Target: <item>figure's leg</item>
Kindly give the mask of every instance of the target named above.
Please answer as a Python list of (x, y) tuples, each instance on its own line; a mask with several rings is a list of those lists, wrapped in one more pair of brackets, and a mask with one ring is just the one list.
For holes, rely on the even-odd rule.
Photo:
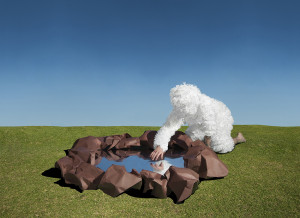
[[(246, 142), (246, 140), (241, 132), (239, 132), (237, 136), (238, 137), (233, 138), (234, 144), (235, 145)], [(210, 147), (211, 143), (211, 137), (209, 136), (205, 136), (204, 139), (204, 143), (208, 146)]]
[(234, 142), (235, 145), (241, 143), (246, 142), (246, 140), (241, 132), (239, 132), (237, 136), (238, 137), (233, 138)]
[(231, 152), (234, 148), (234, 141), (230, 135), (231, 134), (220, 132), (219, 132), (212, 136), (211, 137), (211, 143), (210, 148), (214, 150), (215, 152), (220, 153), (224, 153)]
[(218, 153), (226, 153), (232, 151), (235, 145), (241, 143), (246, 142), (246, 140), (242, 134), (243, 133), (238, 133), (238, 136), (235, 138), (233, 138), (229, 135), (231, 134), (221, 133), (217, 133), (217, 134), (212, 136), (212, 137), (205, 136), (204, 139), (204, 143)]

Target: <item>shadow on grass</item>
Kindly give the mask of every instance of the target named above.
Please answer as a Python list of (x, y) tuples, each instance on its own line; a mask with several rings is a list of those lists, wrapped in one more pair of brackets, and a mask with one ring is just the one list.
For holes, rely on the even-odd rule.
[(45, 170), (42, 174), (43, 176), (55, 178), (61, 178), (61, 173), (59, 169), (57, 168), (51, 168), (47, 170)]
[(211, 181), (224, 179), (224, 177), (219, 177), (221, 178), (210, 178), (204, 179), (200, 178), (199, 181), (200, 183), (204, 181), (207, 182)]
[(41, 174), (46, 177), (56, 178), (60, 178), (61, 179), (53, 183), (60, 185), (62, 187), (68, 187), (72, 189), (74, 189), (79, 192), (82, 193), (83, 191), (78, 187), (73, 184), (69, 184), (65, 183), (64, 179), (61, 178), (61, 173), (59, 169), (57, 168), (51, 168), (47, 170), (46, 170)]
[[(143, 185), (142, 185), (141, 190), (140, 190), (134, 189), (130, 189), (124, 192), (123, 195), (124, 193), (126, 194), (133, 197), (140, 198), (152, 198), (156, 199), (158, 198), (152, 195), (151, 194), (151, 190), (146, 191), (148, 192), (142, 193), (144, 192), (140, 191), (144, 189)], [(180, 202), (177, 202), (177, 200), (176, 195), (172, 192), (168, 197), (172, 199), (174, 204), (180, 204), (184, 203), (184, 201)]]

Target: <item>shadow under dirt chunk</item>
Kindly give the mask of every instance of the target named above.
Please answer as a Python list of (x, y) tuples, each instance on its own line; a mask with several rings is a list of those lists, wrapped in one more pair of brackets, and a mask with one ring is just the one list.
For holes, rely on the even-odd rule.
[(56, 168), (51, 168), (47, 170), (45, 170), (42, 174), (43, 176), (55, 178), (61, 178), (61, 173), (60, 169)]
[[(121, 194), (127, 193), (126, 194), (133, 197), (142, 198), (156, 198), (156, 199), (158, 198), (152, 195), (151, 194), (151, 190), (149, 190), (145, 193), (143, 193), (139, 190), (134, 189), (130, 189)], [(169, 196), (168, 194), (168, 198), (171, 198), (175, 204), (180, 204), (184, 203), (184, 201), (178, 202), (175, 194), (172, 192)]]
[(73, 184), (69, 184), (65, 183), (64, 179), (61, 178), (61, 173), (60, 169), (56, 168), (51, 168), (49, 169), (44, 171), (41, 175), (47, 177), (55, 178), (59, 178), (61, 179), (53, 183), (60, 185), (62, 187), (68, 187), (72, 189), (74, 189), (79, 192), (81, 193), (83, 192), (80, 188)]
[[(152, 190), (149, 190), (144, 193), (141, 191), (144, 190), (144, 185), (143, 183), (140, 191), (136, 189), (133, 188), (129, 189), (120, 195), (125, 194), (126, 194), (133, 197), (140, 198), (153, 198), (157, 199), (158, 198), (151, 194)], [(174, 192), (171, 192), (167, 197), (167, 198), (171, 198), (175, 204), (183, 204), (186, 199), (180, 202), (177, 201), (177, 198)], [(188, 196), (187, 200), (189, 198)]]

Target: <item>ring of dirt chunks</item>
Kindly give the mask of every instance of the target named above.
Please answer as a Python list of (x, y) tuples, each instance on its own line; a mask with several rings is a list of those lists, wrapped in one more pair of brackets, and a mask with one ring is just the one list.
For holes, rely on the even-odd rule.
[(126, 171), (125, 167), (112, 164), (105, 172), (95, 165), (101, 164), (102, 157), (117, 160), (133, 155), (146, 156), (153, 150), (153, 143), (156, 131), (149, 130), (144, 132), (140, 137), (132, 137), (127, 133), (102, 137), (87, 136), (83, 138), (77, 139), (71, 149), (66, 150), (66, 156), (56, 161), (55, 165), (61, 172), (61, 176), (64, 180), (66, 184), (72, 184), (77, 186), (82, 190), (93, 190), (100, 189), (108, 195), (115, 197), (130, 189), (134, 189), (139, 190), (143, 193), (149, 193), (153, 196), (159, 198), (165, 198), (173, 193), (176, 197), (176, 203), (182, 202), (195, 192), (198, 186), (200, 180), (214, 178), (222, 178), (228, 175), (228, 170), (226, 166), (218, 157), (215, 152), (208, 147), (200, 140), (193, 141), (190, 137), (181, 131), (177, 131), (168, 144), (169, 148), (165, 155), (173, 157), (178, 155), (178, 149), (185, 152), (180, 153), (184, 160), (184, 168), (172, 166), (162, 175), (152, 171), (144, 170), (140, 172), (134, 169), (130, 172)]

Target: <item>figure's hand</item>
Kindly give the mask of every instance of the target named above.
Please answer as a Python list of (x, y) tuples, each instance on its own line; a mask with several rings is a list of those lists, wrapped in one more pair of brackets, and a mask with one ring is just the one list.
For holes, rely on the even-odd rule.
[(150, 158), (153, 160), (163, 159), (164, 152), (163, 151), (161, 147), (159, 146), (157, 146), (155, 150), (150, 154)]
[(153, 166), (153, 169), (160, 171), (164, 169), (164, 166), (162, 161), (159, 165), (157, 163), (153, 164), (154, 163), (149, 164), (151, 165), (152, 168)]

